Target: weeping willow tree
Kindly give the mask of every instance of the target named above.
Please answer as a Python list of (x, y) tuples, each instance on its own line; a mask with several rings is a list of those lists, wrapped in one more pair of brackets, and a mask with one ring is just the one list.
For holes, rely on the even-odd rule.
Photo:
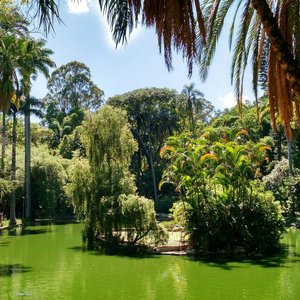
[(89, 246), (93, 246), (95, 238), (99, 236), (106, 240), (113, 240), (113, 230), (118, 230), (114, 224), (117, 224), (119, 205), (117, 199), (120, 194), (130, 194), (135, 192), (132, 177), (129, 175), (128, 170), (132, 156), (137, 146), (133, 138), (129, 127), (127, 123), (127, 118), (125, 113), (119, 109), (114, 109), (106, 105), (97, 113), (93, 115), (83, 123), (83, 133), (82, 138), (87, 150), (91, 176), (91, 193), (88, 199), (86, 213), (87, 213), (86, 234), (86, 238)]
[(86, 215), (86, 226), (84, 231), (83, 238), (89, 248), (94, 248), (98, 242), (105, 247), (111, 247), (122, 243), (135, 244), (146, 237), (150, 239), (156, 244), (165, 240), (165, 236), (161, 228), (156, 221), (153, 201), (136, 195), (136, 189), (134, 177), (130, 174), (129, 169), (132, 155), (137, 149), (137, 145), (131, 133), (126, 114), (123, 110), (106, 105), (96, 113), (90, 116), (82, 125), (82, 138), (88, 153), (87, 161), (80, 159), (76, 160), (71, 175), (71, 182), (67, 188), (69, 195), (73, 200), (77, 215)]

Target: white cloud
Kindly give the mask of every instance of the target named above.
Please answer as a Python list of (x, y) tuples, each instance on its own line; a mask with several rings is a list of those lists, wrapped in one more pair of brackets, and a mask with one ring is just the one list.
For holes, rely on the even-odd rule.
[(67, 0), (68, 12), (72, 14), (79, 14), (86, 13), (90, 12), (90, 8), (92, 1), (90, 0)]
[[(80, 14), (92, 12), (90, 13), (96, 13), (101, 27), (106, 37), (106, 40), (108, 44), (111, 48), (115, 49), (116, 47), (115, 43), (113, 39), (111, 30), (107, 22), (106, 17), (107, 16), (103, 16), (100, 10), (98, 1), (94, 0), (65, 0), (67, 3), (68, 8), (68, 12), (72, 14)], [(130, 35), (130, 38), (128, 38), (128, 43), (131, 43), (139, 36), (142, 31), (142, 27), (138, 26), (137, 28), (134, 28)], [(120, 44), (117, 49), (120, 50), (125, 48), (126, 47)]]
[[(237, 103), (237, 99), (234, 93), (232, 91), (228, 93), (225, 96), (221, 95), (218, 96), (217, 108), (222, 109), (226, 108), (230, 108), (234, 107)], [(249, 100), (249, 96), (247, 95), (243, 95), (243, 101), (248, 100)]]
[[(106, 16), (103, 16), (100, 12), (99, 17), (100, 22), (100, 27), (103, 28), (104, 32), (105, 32), (106, 40), (109, 46), (114, 49), (120, 50), (125, 48), (126, 44), (122, 45), (121, 42), (116, 49), (116, 47), (115, 40), (114, 42), (113, 37), (111, 29), (106, 19)], [(143, 30), (141, 26), (136, 27), (138, 28), (133, 28), (129, 38), (127, 38), (127, 40), (128, 44), (132, 43), (138, 37), (142, 31)]]

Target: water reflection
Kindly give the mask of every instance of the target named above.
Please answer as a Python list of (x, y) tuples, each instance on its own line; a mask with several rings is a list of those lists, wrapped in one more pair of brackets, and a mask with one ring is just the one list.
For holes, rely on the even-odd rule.
[(0, 241), (0, 247), (4, 247), (9, 245), (9, 242), (5, 241)]
[(23, 273), (30, 272), (32, 268), (28, 266), (26, 266), (22, 264), (18, 264), (14, 263), (16, 264), (0, 264), (0, 277), (10, 277), (19, 273)]
[(18, 227), (7, 230), (7, 234), (10, 236), (15, 236), (28, 235), (39, 234), (43, 234), (51, 232), (52, 230), (47, 227), (48, 228), (44, 228), (26, 227), (21, 226), (19, 227)]
[(82, 251), (81, 242), (81, 234), (82, 225), (65, 225), (61, 226), (28, 228), (44, 234), (27, 234), (16, 237), (12, 236), (5, 236), (0, 242), (8, 246), (0, 247), (0, 275), (0, 286), (5, 288), (0, 288), (0, 299), (9, 299), (7, 295), (15, 300), (17, 294), (25, 291), (29, 293), (31, 299), (131, 299), (141, 299), (145, 300), (160, 299), (166, 300), (205, 299), (300, 299), (300, 259), (299, 254), (300, 230), (289, 231), (283, 242), (286, 246), (286, 251), (280, 255), (272, 257), (249, 258), (195, 259), (180, 257), (170, 257), (155, 256), (142, 259), (133, 257), (100, 255), (96, 252)]

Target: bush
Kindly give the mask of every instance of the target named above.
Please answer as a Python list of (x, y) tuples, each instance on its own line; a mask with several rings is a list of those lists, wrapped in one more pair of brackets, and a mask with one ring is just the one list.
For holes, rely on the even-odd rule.
[(189, 204), (185, 207), (181, 204), (176, 204), (173, 211), (174, 217), (183, 223), (185, 218), (179, 219), (182, 213), (186, 214), (186, 227), (190, 237), (190, 242), (196, 250), (217, 251), (221, 250), (234, 251), (239, 248), (251, 252), (266, 252), (279, 246), (279, 240), (284, 230), (284, 224), (279, 203), (275, 201), (271, 192), (265, 193), (261, 180), (254, 179), (260, 176), (260, 167), (265, 161), (266, 151), (269, 147), (261, 143), (255, 144), (248, 142), (241, 144), (240, 138), (229, 142), (226, 138), (222, 144), (220, 136), (218, 141), (210, 140), (210, 136), (204, 134), (198, 139), (194, 140), (184, 135), (171, 138), (166, 146), (162, 149), (161, 153), (170, 159), (170, 164), (164, 174), (162, 183), (169, 182), (176, 184), (176, 189), (180, 194), (182, 200)]
[(35, 219), (36, 218), (52, 218), (59, 213), (62, 213), (67, 207), (67, 200), (64, 188), (66, 181), (66, 172), (63, 165), (63, 159), (57, 156), (51, 156), (45, 148), (39, 148), (39, 155), (36, 148), (34, 152), (37, 155), (33, 155), (31, 171), (32, 185), (32, 206)]
[(170, 210), (171, 214), (170, 216), (173, 218), (174, 224), (174, 225), (178, 225), (185, 229), (187, 229), (188, 219), (189, 214), (190, 216), (191, 211), (191, 207), (188, 202), (182, 201), (177, 201), (179, 202), (175, 202)]
[(155, 213), (153, 201), (144, 197), (133, 195), (121, 195), (119, 198), (121, 211), (121, 215), (122, 231), (125, 230), (125, 240), (131, 244), (135, 244), (139, 242), (143, 244), (152, 245), (158, 246), (167, 242), (167, 234), (161, 226), (157, 222), (155, 217)]
[(296, 213), (300, 211), (300, 169), (295, 168), (293, 174), (294, 175), (289, 175), (288, 166), (288, 160), (284, 158), (276, 164), (271, 173), (263, 178), (263, 182), (266, 190), (272, 191), (275, 197), (275, 199), (279, 201), (283, 209), (283, 213), (287, 219), (289, 223), (295, 221)]
[(279, 202), (275, 202), (271, 192), (264, 192), (261, 183), (255, 182), (249, 189), (248, 199), (243, 201), (227, 201), (223, 194), (219, 197), (206, 203), (201, 203), (198, 209), (192, 209), (188, 210), (187, 218), (188, 230), (190, 233), (191, 242), (196, 249), (201, 249), (211, 251), (225, 250), (228, 251), (234, 251), (238, 249), (242, 249), (248, 252), (265, 253), (274, 250), (278, 247), (280, 239), (284, 230), (284, 221), (281, 215), (281, 208)]

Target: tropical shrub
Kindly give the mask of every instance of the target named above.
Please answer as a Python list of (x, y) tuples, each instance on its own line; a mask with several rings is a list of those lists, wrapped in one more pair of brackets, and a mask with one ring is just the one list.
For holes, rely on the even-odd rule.
[(248, 141), (239, 144), (241, 139), (223, 142), (210, 140), (210, 135), (205, 134), (195, 140), (183, 135), (169, 139), (167, 145), (162, 149), (161, 154), (170, 160), (170, 165), (165, 171), (162, 183), (171, 182), (175, 185), (181, 199), (189, 204), (189, 208), (185, 211), (187, 222), (186, 226), (190, 236), (190, 242), (196, 249), (213, 250), (225, 250), (232, 251), (240, 247), (249, 251), (264, 252), (277, 247), (281, 235), (284, 230), (284, 226), (279, 204), (275, 202), (271, 193), (264, 193), (261, 182), (254, 179), (260, 176), (260, 166), (264, 161), (268, 147), (262, 144), (254, 144)]
[(174, 225), (178, 225), (182, 227), (183, 229), (187, 229), (188, 219), (191, 214), (191, 209), (192, 209), (188, 202), (184, 201), (178, 201), (174, 203), (170, 210), (170, 215), (172, 218), (174, 222), (173, 223)]

